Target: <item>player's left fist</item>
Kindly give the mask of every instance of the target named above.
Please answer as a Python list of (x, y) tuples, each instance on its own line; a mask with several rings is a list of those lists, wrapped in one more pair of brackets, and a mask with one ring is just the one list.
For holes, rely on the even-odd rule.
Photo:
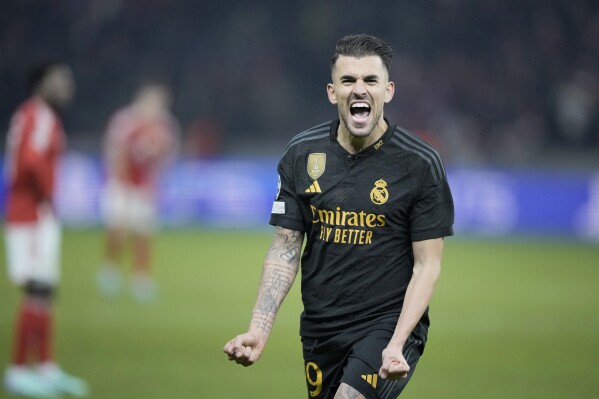
[(390, 348), (388, 347), (382, 352), (382, 365), (379, 371), (380, 377), (384, 379), (395, 380), (407, 377), (410, 371), (410, 367), (403, 355), (401, 349)]

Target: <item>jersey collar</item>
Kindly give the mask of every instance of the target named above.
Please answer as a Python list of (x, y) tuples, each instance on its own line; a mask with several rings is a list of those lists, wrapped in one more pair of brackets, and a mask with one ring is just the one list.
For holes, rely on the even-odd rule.
[(337, 131), (339, 127), (340, 121), (339, 119), (333, 120), (331, 124), (330, 133), (330, 137), (331, 145), (335, 151), (344, 156), (348, 155), (352, 155), (356, 157), (364, 157), (368, 156), (372, 154), (384, 146), (389, 140), (391, 138), (396, 127), (395, 124), (390, 123), (388, 119), (384, 117), (384, 121), (385, 120), (388, 126), (387, 130), (379, 140), (355, 154), (351, 154), (344, 148), (340, 144), (337, 139)]

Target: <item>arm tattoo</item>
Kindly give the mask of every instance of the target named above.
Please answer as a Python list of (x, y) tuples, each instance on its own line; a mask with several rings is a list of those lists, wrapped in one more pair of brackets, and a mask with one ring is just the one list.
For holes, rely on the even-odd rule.
[(342, 383), (339, 387), (335, 395), (334, 399), (364, 399), (364, 396), (362, 395), (356, 390), (352, 387), (344, 383)]
[(254, 326), (266, 332), (270, 332), (280, 306), (291, 287), (296, 276), (299, 266), (299, 256), (303, 239), (302, 233), (277, 227), (272, 245), (267, 253), (261, 278), (258, 296), (254, 309), (252, 322)]
[(287, 263), (291, 263), (297, 257), (298, 253), (299, 252), (295, 249), (291, 249), (285, 252), (280, 255), (281, 259), (287, 262)]

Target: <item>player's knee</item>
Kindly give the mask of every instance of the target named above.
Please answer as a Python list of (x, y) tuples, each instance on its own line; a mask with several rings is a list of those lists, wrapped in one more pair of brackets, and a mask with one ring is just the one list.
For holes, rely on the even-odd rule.
[(28, 280), (24, 286), (24, 292), (28, 297), (42, 300), (47, 301), (51, 301), (55, 294), (55, 288), (53, 285), (43, 282), (32, 280)]

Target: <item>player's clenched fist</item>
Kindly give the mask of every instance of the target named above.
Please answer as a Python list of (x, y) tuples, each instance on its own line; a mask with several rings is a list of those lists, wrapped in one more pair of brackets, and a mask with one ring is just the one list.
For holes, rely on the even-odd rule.
[(223, 349), (228, 356), (230, 360), (247, 367), (255, 363), (261, 355), (264, 348), (264, 344), (261, 341), (255, 334), (249, 332), (244, 334), (239, 335), (230, 341), (226, 343)]
[(403, 378), (407, 378), (410, 368), (401, 351), (402, 350), (387, 348), (383, 351), (382, 358), (382, 365), (379, 371), (379, 375), (384, 379), (396, 380)]

